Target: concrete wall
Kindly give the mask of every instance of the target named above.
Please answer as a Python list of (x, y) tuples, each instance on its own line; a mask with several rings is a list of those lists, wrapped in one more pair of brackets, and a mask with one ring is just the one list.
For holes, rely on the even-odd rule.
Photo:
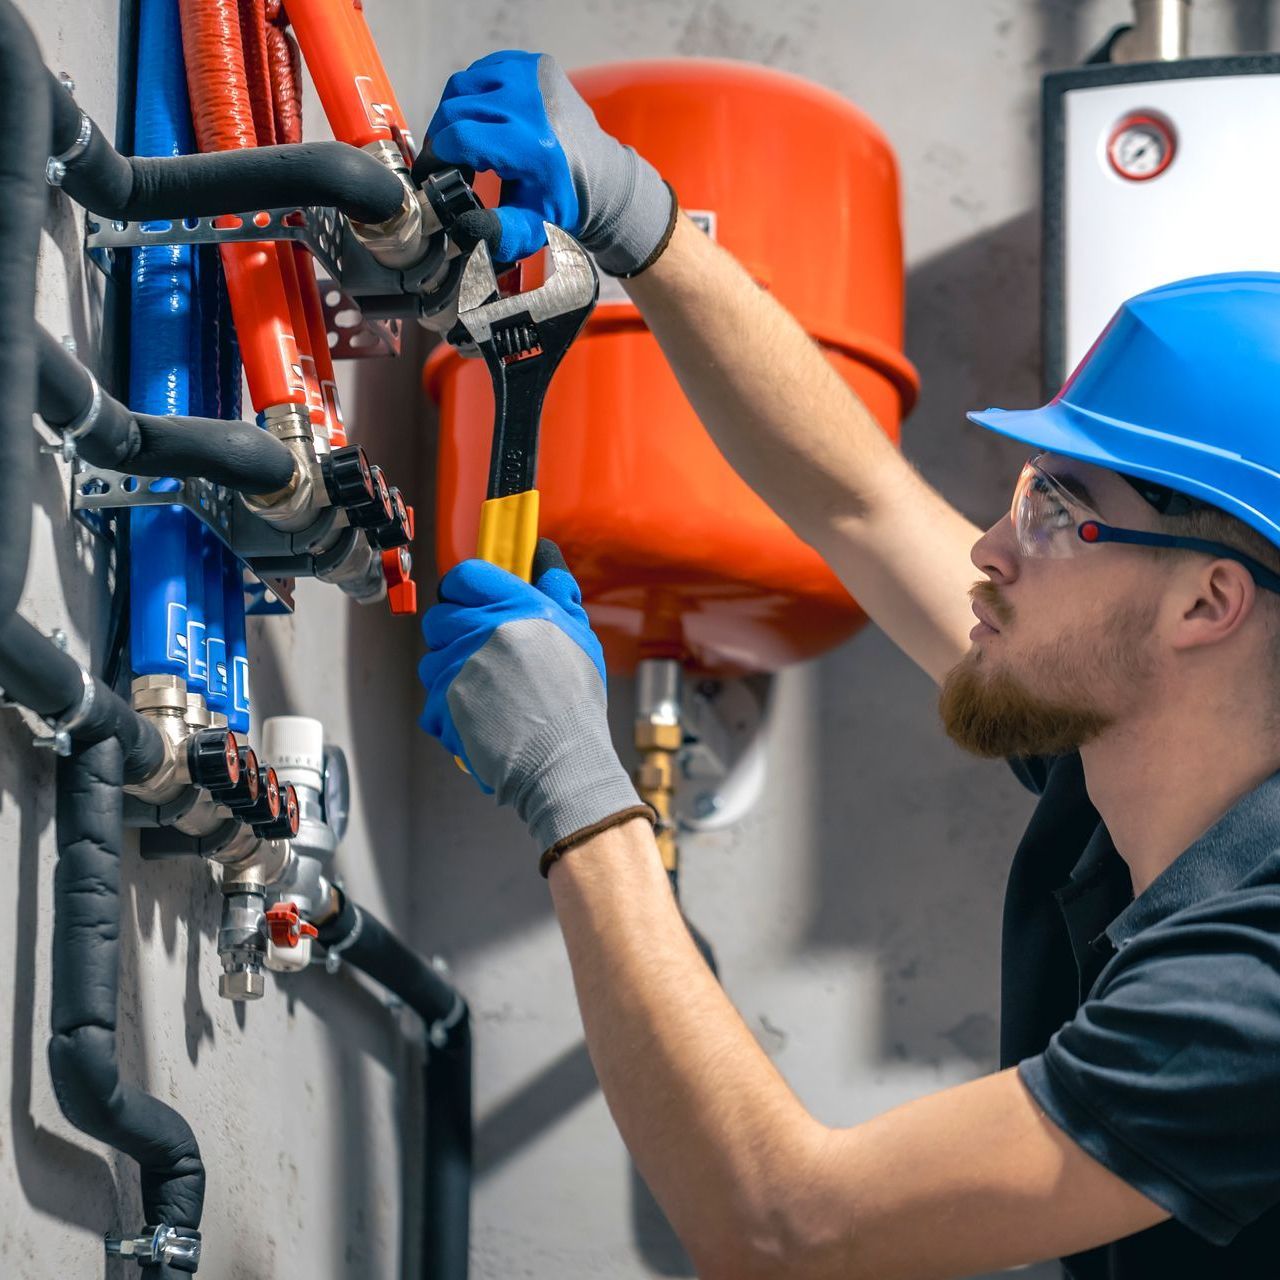
[[(762, 805), (736, 831), (685, 839), (687, 909), (716, 944), (728, 993), (805, 1102), (826, 1121), (845, 1124), (991, 1068), (995, 1050), (998, 917), (1003, 875), (1030, 802), (1000, 768), (965, 760), (938, 731), (930, 685), (871, 628), (836, 653), (778, 678), (769, 739), (774, 763)], [(569, 66), (624, 56), (714, 55), (751, 59), (809, 76), (847, 95), (877, 119), (897, 148), (905, 180), (910, 354), (923, 373), (923, 397), (903, 436), (906, 450), (928, 477), (979, 522), (998, 515), (1020, 458), (963, 421), (966, 407), (1037, 402), (1037, 98), (1040, 73), (1076, 62), (1128, 9), (1121, 1), (910, 0), (886, 6), (818, 0), (606, 0), (445, 5), (429, 0), (365, 0), (410, 119), (424, 123), (447, 72), (498, 46), (549, 48)], [(295, 618), (256, 624), (251, 638), (257, 712), (320, 715), (353, 759), (356, 812), (341, 859), (353, 893), (451, 965), (476, 1014), (478, 1132), (474, 1274), (484, 1280), (552, 1276), (567, 1280), (688, 1274), (679, 1250), (633, 1175), (592, 1078), (550, 905), (525, 840), (416, 730), (415, 627), (304, 586)], [(128, 856), (121, 994), (121, 1068), (189, 1115), (210, 1168), (202, 1275), (221, 1280), (284, 1272), (373, 1280), (400, 1275), (415, 1229), (398, 1211), (402, 1179), (416, 1186), (413, 1025), (400, 1025), (350, 973), (291, 978), (239, 1016), (216, 996), (217, 894), (203, 865), (147, 864)], [(0, 1071), (11, 1105), (0, 1130), (0, 1275), (33, 1278), (104, 1275), (99, 1234), (141, 1223), (135, 1168), (71, 1130), (54, 1105), (45, 1060), (52, 867), (52, 768), (13, 713), (0, 722), (0, 1027), (13, 1028)], [(105, 552), (65, 519), (66, 485), (59, 464), (44, 455), (37, 466), (34, 556), (24, 610), (44, 628), (65, 627), (76, 654), (100, 656), (106, 596)], [(416, 393), (417, 339), (410, 360), (345, 374), (353, 432), (399, 475), (417, 474), (419, 510), (429, 507), (433, 437)], [(21, 0), (51, 65), (75, 76), (81, 99), (105, 127), (115, 115), (117, 22), (113, 0)], [(81, 260), (78, 214), (54, 198), (41, 257), (41, 319), (96, 350), (99, 282)], [(1273, 5), (1197, 4), (1196, 53), (1271, 46)], [(619, 726), (629, 723), (630, 690), (620, 681), (612, 694)]]

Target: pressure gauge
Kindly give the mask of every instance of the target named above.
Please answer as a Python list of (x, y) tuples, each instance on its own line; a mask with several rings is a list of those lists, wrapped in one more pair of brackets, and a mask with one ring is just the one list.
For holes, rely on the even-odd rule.
[(332, 744), (325, 744), (323, 759), (323, 794), (324, 818), (337, 840), (341, 842), (347, 830), (350, 808), (350, 781), (347, 760), (341, 748)]
[(1155, 112), (1143, 111), (1127, 114), (1113, 127), (1106, 149), (1107, 157), (1113, 170), (1122, 178), (1136, 182), (1148, 181), (1162, 174), (1172, 162), (1176, 149), (1176, 136), (1172, 123)]

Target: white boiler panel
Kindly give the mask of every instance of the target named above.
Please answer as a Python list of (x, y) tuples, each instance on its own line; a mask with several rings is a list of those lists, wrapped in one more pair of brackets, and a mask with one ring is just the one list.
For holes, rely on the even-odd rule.
[(1045, 77), (1045, 378), (1054, 391), (1088, 350), (1121, 301), (1153, 286), (1194, 275), (1245, 269), (1280, 270), (1280, 56), (1260, 55), (1169, 63), (1091, 67)]

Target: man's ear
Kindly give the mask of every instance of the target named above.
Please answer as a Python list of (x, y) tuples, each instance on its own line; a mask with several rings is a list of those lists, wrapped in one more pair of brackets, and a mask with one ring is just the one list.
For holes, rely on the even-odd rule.
[(1258, 587), (1245, 567), (1231, 560), (1219, 559), (1205, 565), (1193, 581), (1197, 589), (1194, 597), (1184, 609), (1176, 630), (1174, 641), (1175, 648), (1188, 649), (1221, 642), (1237, 632), (1252, 613), (1257, 604)]

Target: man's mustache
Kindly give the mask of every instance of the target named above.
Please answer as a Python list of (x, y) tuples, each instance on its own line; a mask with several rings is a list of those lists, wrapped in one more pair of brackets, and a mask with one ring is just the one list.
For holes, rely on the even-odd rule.
[(1003, 627), (1007, 627), (1013, 622), (1015, 614), (1013, 606), (1001, 595), (998, 587), (989, 580), (981, 580), (970, 587), (969, 594), (972, 600), (985, 606)]

